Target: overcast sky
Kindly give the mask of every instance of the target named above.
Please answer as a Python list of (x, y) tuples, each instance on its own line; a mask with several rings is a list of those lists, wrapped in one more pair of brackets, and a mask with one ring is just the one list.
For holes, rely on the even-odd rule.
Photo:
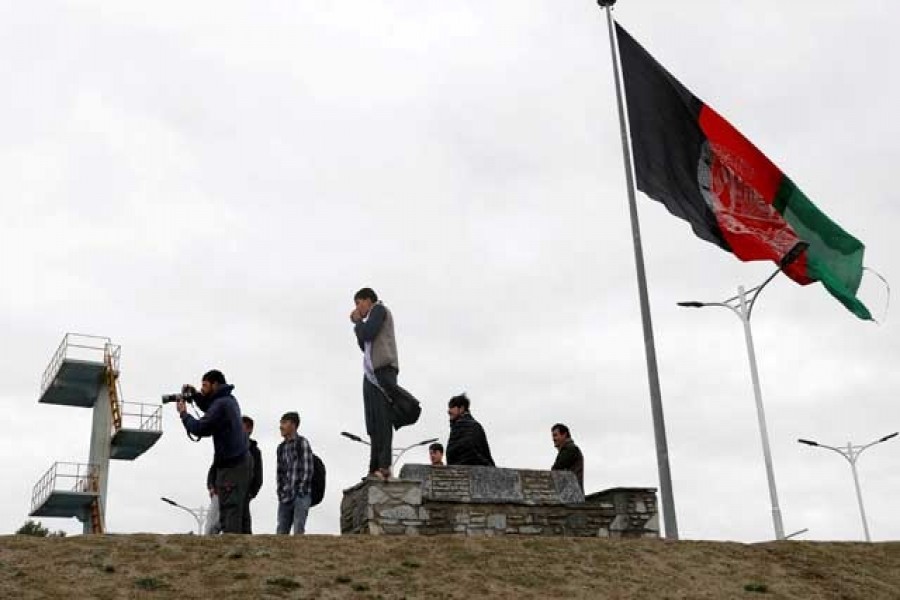
[[(355, 289), (372, 285), (395, 314), (403, 384), (424, 402), (421, 420), (395, 435), (396, 446), (447, 435), (446, 400), (465, 389), (501, 467), (548, 468), (555, 456), (548, 429), (557, 421), (567, 422), (587, 458), (586, 489), (659, 484), (607, 34), (595, 1), (519, 0), (280, 2), (70, 1), (0, 2), (0, 338), (3, 344), (0, 532), (12, 532), (27, 518), (33, 485), (55, 461), (87, 461), (91, 411), (37, 403), (41, 374), (66, 331), (108, 336), (122, 346), (121, 381), (126, 400), (151, 402), (218, 367), (234, 385), (243, 410), (255, 418), (267, 479), (252, 509), (257, 533), (275, 530), (274, 460), (279, 415), (299, 410), (302, 430), (329, 468), (326, 500), (309, 515), (310, 532), (338, 533), (340, 493), (366, 473), (368, 450), (339, 436), (341, 430), (364, 434), (361, 358), (348, 321)], [(900, 8), (884, 0), (853, 6), (837, 1), (621, 1), (616, 18), (671, 72), (748, 136), (830, 216), (866, 244), (866, 263), (896, 284), (898, 278), (896, 170), (900, 163), (896, 31)], [(767, 277), (772, 264), (746, 264), (698, 238), (659, 204), (638, 195), (679, 528), (683, 538), (758, 541), (773, 537), (768, 493), (741, 323), (724, 309), (679, 310), (678, 299), (720, 300)], [(803, 539), (861, 539), (862, 531), (849, 467), (837, 454), (796, 444), (799, 436), (835, 445), (867, 442), (900, 429), (898, 318), (880, 325), (859, 321), (817, 284), (803, 288), (780, 276), (761, 296), (752, 322), (785, 530), (810, 529)], [(111, 532), (186, 532), (192, 518), (158, 501), (166, 495), (194, 508), (207, 503), (204, 482), (213, 444), (188, 441), (172, 405), (166, 407), (161, 441), (136, 462), (112, 462), (106, 525)], [(900, 438), (866, 451), (858, 466), (873, 539), (900, 539)], [(885, 314), (885, 288), (867, 275), (860, 294), (876, 316)], [(44, 519), (51, 528), (80, 532), (76, 520)], [(409, 462), (425, 462), (425, 450), (407, 454)]]

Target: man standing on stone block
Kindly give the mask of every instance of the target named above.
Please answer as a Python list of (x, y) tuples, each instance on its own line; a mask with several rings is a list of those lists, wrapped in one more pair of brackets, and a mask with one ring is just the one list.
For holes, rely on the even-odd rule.
[(450, 420), (450, 433), (447, 445), (447, 465), (452, 466), (462, 465), (479, 466), (495, 466), (484, 430), (480, 424), (475, 420), (469, 411), (470, 401), (464, 393), (450, 399), (448, 406), (448, 413)]
[(397, 384), (399, 365), (392, 312), (378, 299), (377, 294), (370, 288), (361, 288), (354, 296), (355, 307), (350, 315), (359, 346), (364, 354), (364, 372), (363, 391), (366, 428), (370, 439), (370, 459), (368, 476), (383, 480), (391, 477), (392, 454), (391, 448), (393, 429), (414, 423), (418, 418), (421, 409), (418, 401), (407, 391)]
[(551, 432), (553, 443), (558, 451), (557, 457), (550, 470), (563, 470), (572, 471), (576, 476), (580, 487), (584, 492), (584, 484), (583, 480), (584, 470), (584, 460), (582, 452), (575, 444), (571, 437), (569, 429), (567, 426), (561, 423), (557, 423), (551, 428)]

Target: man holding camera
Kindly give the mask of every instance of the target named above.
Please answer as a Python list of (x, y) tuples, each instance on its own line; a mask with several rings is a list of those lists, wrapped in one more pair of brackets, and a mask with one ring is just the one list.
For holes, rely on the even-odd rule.
[[(243, 428), (240, 408), (236, 399), (231, 393), (235, 386), (228, 384), (220, 371), (212, 370), (203, 375), (200, 393), (191, 385), (182, 386), (182, 395), (175, 404), (187, 433), (200, 437), (213, 437), (214, 448), (215, 490), (219, 503), (221, 525), (223, 533), (242, 533), (243, 530), (251, 477), (252, 461), (248, 449), (248, 437)], [(202, 418), (196, 419), (186, 411), (186, 400), (192, 400), (204, 414)]]

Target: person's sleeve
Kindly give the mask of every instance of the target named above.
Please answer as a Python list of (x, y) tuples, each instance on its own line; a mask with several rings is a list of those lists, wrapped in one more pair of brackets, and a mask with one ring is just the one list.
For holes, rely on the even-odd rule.
[(258, 494), (261, 488), (263, 481), (263, 470), (261, 452), (257, 446), (253, 454), (254, 466), (253, 479), (251, 484), (250, 495), (251, 498), (255, 498)]
[(478, 437), (480, 443), (478, 447), (484, 461), (487, 466), (495, 466), (485, 432), (482, 426), (478, 425)]
[(306, 490), (307, 494), (311, 492), (310, 488), (314, 469), (313, 460), (313, 454), (310, 445), (304, 437), (301, 441), (298, 464), (300, 462), (300, 479), (297, 486), (298, 491)]
[(363, 347), (365, 342), (374, 340), (384, 323), (386, 316), (386, 309), (382, 304), (377, 304), (372, 307), (366, 320), (356, 323), (354, 329), (361, 348)]
[(451, 427), (446, 446), (446, 462), (448, 466), (451, 466), (460, 464), (458, 455), (459, 451), (460, 432), (458, 427)]
[(570, 446), (564, 446), (559, 452), (551, 470), (570, 470), (575, 464), (577, 460), (577, 451)]
[(289, 488), (292, 493), (296, 493), (299, 477), (299, 450), (296, 443), (292, 442), (288, 446), (289, 460)]
[(223, 414), (222, 402), (216, 402), (200, 419), (196, 419), (186, 411), (181, 414), (182, 423), (188, 433), (201, 437), (207, 437), (213, 434)]
[(280, 445), (276, 450), (276, 496), (280, 498), (280, 494), (285, 482), (284, 481), (283, 463), (280, 449)]
[(215, 468), (214, 464), (211, 464), (207, 476), (207, 490), (215, 488)]

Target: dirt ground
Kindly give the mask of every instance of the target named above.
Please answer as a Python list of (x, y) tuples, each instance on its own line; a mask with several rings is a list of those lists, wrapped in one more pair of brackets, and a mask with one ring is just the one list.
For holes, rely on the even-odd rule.
[(520, 537), (490, 538), (429, 537), (245, 536), (198, 537), (143, 534), (46, 538), (23, 536), (0, 537), (0, 598), (92, 598), (103, 599), (126, 598), (519, 598), (702, 599), (754, 598), (841, 599), (900, 599), (900, 542), (879, 544), (788, 542), (749, 545), (732, 543)]

